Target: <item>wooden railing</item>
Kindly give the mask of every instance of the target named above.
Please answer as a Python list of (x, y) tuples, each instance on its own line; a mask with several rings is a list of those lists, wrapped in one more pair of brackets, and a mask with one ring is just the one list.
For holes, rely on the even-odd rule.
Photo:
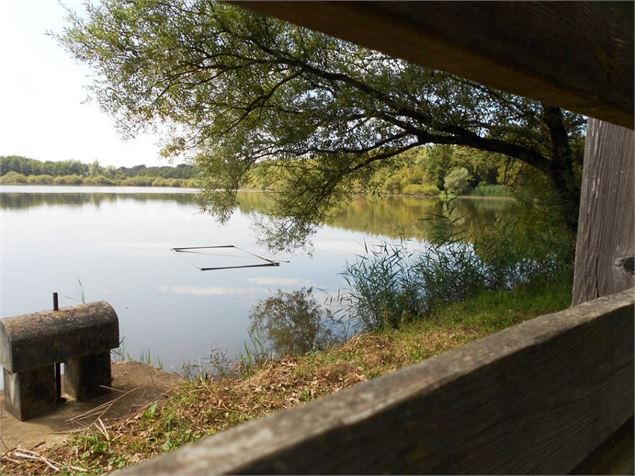
[(245, 424), (124, 471), (120, 474), (307, 473), (375, 474), (380, 473), (564, 474), (571, 471), (633, 416), (633, 345), (635, 288), (572, 307), (564, 311), (539, 317), (425, 361), (296, 408)]

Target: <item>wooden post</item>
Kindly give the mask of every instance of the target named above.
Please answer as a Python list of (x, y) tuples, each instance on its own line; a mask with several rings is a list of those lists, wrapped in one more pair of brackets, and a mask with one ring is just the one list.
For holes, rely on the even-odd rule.
[[(635, 254), (635, 211), (634, 194), (635, 182), (634, 131), (596, 119), (589, 119), (585, 147), (584, 162), (574, 274), (573, 305), (582, 303), (630, 288), (634, 286), (633, 261)], [(616, 474), (626, 468), (627, 474), (632, 474), (634, 462), (633, 445), (633, 417), (629, 421), (594, 451), (574, 470), (573, 474)]]
[(626, 128), (595, 119), (589, 119), (585, 150), (575, 265), (573, 296), (574, 305), (627, 289), (635, 285), (633, 270), (633, 258), (635, 254), (635, 216), (634, 192), (635, 188), (634, 131)]
[[(61, 362), (55, 362), (55, 372), (56, 392), (56, 396), (57, 402), (63, 402), (62, 394), (61, 381)], [(59, 311), (59, 304), (58, 293), (54, 291), (53, 296), (53, 311)]]

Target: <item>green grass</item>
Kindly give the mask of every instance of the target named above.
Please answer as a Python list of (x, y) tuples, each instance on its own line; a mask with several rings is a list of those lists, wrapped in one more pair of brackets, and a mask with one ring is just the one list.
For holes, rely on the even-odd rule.
[(535, 288), (524, 288), (508, 291), (501, 290), (481, 293), (465, 301), (448, 305), (438, 310), (435, 315), (435, 323), (446, 326), (461, 325), (471, 326), (485, 333), (491, 333), (521, 322), (529, 318), (567, 308), (571, 301), (571, 281), (563, 279), (544, 286)]

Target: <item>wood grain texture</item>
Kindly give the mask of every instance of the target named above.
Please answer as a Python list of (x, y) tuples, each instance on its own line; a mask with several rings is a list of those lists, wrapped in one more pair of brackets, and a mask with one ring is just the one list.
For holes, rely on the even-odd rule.
[(635, 446), (634, 433), (634, 420), (635, 419), (631, 418), (569, 474), (594, 475), (631, 475), (635, 474), (635, 459), (634, 450)]
[(594, 119), (589, 119), (586, 139), (574, 278), (573, 304), (577, 304), (605, 295), (614, 293), (634, 286), (633, 261), (635, 254), (635, 182), (634, 131)]
[(564, 474), (572, 469), (633, 415), (633, 306), (635, 290), (629, 290), (553, 314), (539, 317), (423, 362), (293, 409), (233, 429), (124, 471), (119, 474), (327, 474), (431, 473), (514, 474)]
[(234, 3), (258, 12), (278, 17), (406, 60), (461, 76), (484, 84), (628, 127), (633, 128), (633, 2), (268, 2), (249, 1)]

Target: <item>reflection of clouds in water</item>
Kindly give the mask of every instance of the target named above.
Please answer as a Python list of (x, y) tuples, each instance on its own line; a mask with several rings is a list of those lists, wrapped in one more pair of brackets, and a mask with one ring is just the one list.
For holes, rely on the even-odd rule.
[(345, 254), (356, 253), (360, 253), (364, 252), (364, 244), (349, 240), (345, 241), (322, 240), (318, 241), (316, 240), (314, 243), (314, 251), (321, 251), (340, 252)]
[(173, 245), (166, 243), (154, 243), (122, 242), (97, 241), (90, 244), (93, 247), (97, 247), (100, 249), (116, 249), (123, 253), (127, 251), (136, 256), (153, 257), (165, 256), (173, 253), (170, 249)]
[(293, 278), (282, 278), (260, 277), (250, 278), (244, 280), (257, 285), (266, 286), (311, 286), (315, 284), (310, 281)]
[(181, 285), (176, 285), (166, 286), (164, 285), (159, 288), (161, 293), (166, 293), (183, 295), (206, 296), (223, 296), (250, 295), (263, 294), (265, 290), (257, 288), (224, 287), (222, 286), (203, 286)]

